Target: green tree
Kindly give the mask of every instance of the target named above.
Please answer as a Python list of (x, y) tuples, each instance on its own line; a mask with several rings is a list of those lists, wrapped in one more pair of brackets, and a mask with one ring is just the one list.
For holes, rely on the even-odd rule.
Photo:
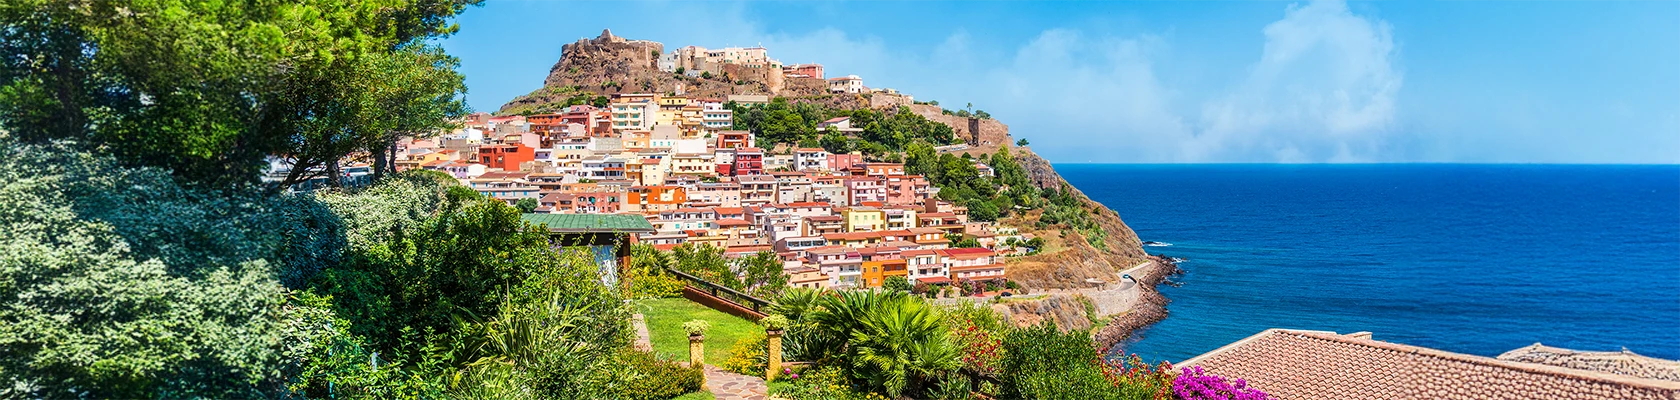
[(190, 181), (225, 185), (254, 182), (268, 155), (296, 158), (299, 172), (288, 177), (287, 184), (335, 172), (336, 161), (357, 150), (384, 154), (392, 137), (425, 133), (441, 126), (440, 120), (465, 111), (454, 61), (427, 42), (454, 32), (450, 18), (478, 0), (393, 0), (370, 4), (355, 1), (313, 0), (294, 2), (227, 2), (206, 0), (120, 1), (115, 0), (65, 1), (23, 0), (0, 6), (0, 99), (0, 127), (33, 144), (63, 138), (111, 152), (127, 165), (161, 166)]
[(999, 208), (990, 201), (982, 200), (976, 200), (968, 202), (968, 209), (969, 215), (972, 220), (989, 222), (998, 220), (1000, 212)]
[(516, 201), (515, 206), (521, 213), (532, 213), (540, 206), (536, 198), (523, 198)]
[(731, 263), (723, 257), (723, 249), (716, 246), (686, 243), (673, 248), (673, 268), (708, 281), (732, 288), (743, 288), (742, 279), (732, 267)]
[[(441, 190), (436, 186), (407, 189), (401, 181), (392, 181), (360, 194), (322, 196), (322, 200), (341, 214), (351, 228), (351, 255), (343, 267), (324, 271), (312, 282), (316, 292), (333, 296), (337, 313), (354, 323), (351, 331), (368, 338), (375, 348), (397, 360), (417, 361), (429, 335), (447, 333), (460, 326), (455, 317), (462, 313), (481, 316), (494, 315), (503, 296), (533, 273), (552, 266), (557, 256), (549, 245), (547, 231), (524, 225), (517, 210), (498, 200), (484, 199), (465, 187), (454, 186)], [(351, 211), (363, 207), (407, 212), (368, 213)], [(369, 233), (357, 233), (364, 225)]]
[(821, 146), (830, 153), (839, 154), (843, 154), (851, 152), (851, 148), (850, 143), (846, 137), (830, 127), (821, 138)]
[(761, 251), (740, 260), (742, 273), (745, 277), (743, 284), (745, 289), (757, 296), (771, 298), (778, 296), (787, 287), (788, 277), (783, 271), (783, 264), (779, 256), (769, 251)]
[(895, 276), (897, 275), (884, 278), (883, 284), (883, 288), (894, 291), (908, 291), (912, 288), (906, 277), (902, 276)]
[(1019, 139), (1016, 143), (1017, 146), (1024, 147), (1029, 145), (1029, 141), (1027, 139), (1023, 138)]

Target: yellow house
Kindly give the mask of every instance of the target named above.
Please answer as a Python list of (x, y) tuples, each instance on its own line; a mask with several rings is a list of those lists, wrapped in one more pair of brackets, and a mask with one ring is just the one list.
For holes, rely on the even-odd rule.
[(670, 160), (670, 165), (669, 174), (680, 175), (711, 176), (716, 175), (716, 166), (713, 162), (713, 154), (672, 154), (664, 159)]
[(690, 101), (685, 97), (663, 97), (658, 99), (657, 125), (681, 125), (683, 120), (683, 109), (689, 105)]
[(886, 222), (886, 218), (885, 214), (882, 210), (871, 207), (851, 207), (841, 211), (841, 215), (844, 222), (844, 231), (849, 232), (872, 231), (879, 231), (884, 229)]

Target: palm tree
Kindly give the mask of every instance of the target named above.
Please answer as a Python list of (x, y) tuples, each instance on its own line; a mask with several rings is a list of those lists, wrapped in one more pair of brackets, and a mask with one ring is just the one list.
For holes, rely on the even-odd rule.
[(887, 293), (855, 291), (821, 299), (821, 307), (811, 313), (811, 319), (828, 335), (845, 339), (844, 351), (852, 376), (870, 387), (879, 388), (895, 397), (926, 388), (928, 383), (959, 367), (957, 352), (937, 311), (922, 300), (900, 292)]

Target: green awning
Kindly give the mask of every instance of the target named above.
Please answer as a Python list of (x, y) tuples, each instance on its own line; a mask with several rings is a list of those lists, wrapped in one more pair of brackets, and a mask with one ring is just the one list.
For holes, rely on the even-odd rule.
[(536, 214), (528, 213), (520, 215), (522, 220), (533, 225), (545, 225), (550, 232), (559, 233), (624, 233), (631, 234), (654, 233), (655, 229), (643, 216), (631, 214)]

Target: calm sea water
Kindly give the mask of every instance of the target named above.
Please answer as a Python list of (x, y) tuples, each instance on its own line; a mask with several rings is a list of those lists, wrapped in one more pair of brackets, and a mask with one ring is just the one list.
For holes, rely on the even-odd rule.
[(1657, 358), (1680, 359), (1680, 166), (1413, 165), (1303, 166), (1243, 165), (1110, 165), (1068, 164), (1055, 166), (1064, 177), (1094, 199), (1117, 211), (1143, 240), (1172, 243), (1165, 247), (1145, 247), (1152, 253), (1184, 258), (1180, 287), (1162, 287), (1171, 316), (1144, 331), (1125, 350), (1152, 360), (1181, 361), (1272, 327), (1374, 333), (1375, 339), (1487, 356), (1535, 343), (1585, 350), (1630, 350)]

